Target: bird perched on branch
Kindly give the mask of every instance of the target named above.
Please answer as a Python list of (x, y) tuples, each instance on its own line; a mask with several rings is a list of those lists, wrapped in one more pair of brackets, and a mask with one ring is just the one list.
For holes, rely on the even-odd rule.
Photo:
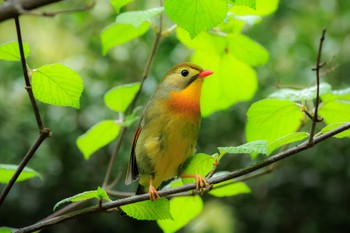
[[(187, 159), (194, 154), (197, 142), (201, 120), (200, 107), (200, 100), (201, 90), (204, 78), (214, 73), (209, 70), (204, 70), (200, 67), (190, 62), (185, 62), (175, 66), (167, 72), (150, 99), (144, 110), (132, 143), (131, 152), (125, 183), (129, 184), (139, 178), (139, 185), (136, 194), (149, 193), (152, 201), (159, 198), (157, 190), (161, 183), (177, 175), (180, 167)], [(181, 174), (181, 177), (196, 178), (197, 188), (202, 189), (208, 184), (204, 178), (199, 175), (193, 174)]]

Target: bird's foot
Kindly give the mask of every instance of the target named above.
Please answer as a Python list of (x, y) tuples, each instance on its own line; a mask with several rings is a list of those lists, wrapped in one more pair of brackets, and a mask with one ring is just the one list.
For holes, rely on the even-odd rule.
[(194, 178), (196, 181), (196, 190), (201, 194), (203, 194), (205, 188), (210, 189), (211, 187), (211, 185), (207, 182), (205, 178), (198, 174), (182, 174), (181, 177), (184, 178)]
[(153, 185), (150, 185), (149, 187), (149, 191), (150, 199), (151, 201), (155, 201), (160, 198), (160, 197), (156, 189)]

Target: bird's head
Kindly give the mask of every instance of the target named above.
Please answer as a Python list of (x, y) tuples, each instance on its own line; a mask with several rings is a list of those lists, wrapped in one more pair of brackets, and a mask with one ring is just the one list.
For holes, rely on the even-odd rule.
[(166, 89), (168, 90), (175, 91), (182, 91), (188, 88), (193, 84), (197, 84), (196, 85), (200, 84), (200, 88), (203, 82), (204, 78), (212, 74), (213, 72), (209, 70), (204, 70), (199, 66), (195, 64), (189, 62), (185, 62), (177, 65), (168, 71), (161, 82), (161, 86)]
[(206, 77), (214, 73), (209, 70), (204, 70), (199, 66), (189, 62), (181, 63), (169, 70), (161, 82), (158, 90), (163, 90), (168, 102), (172, 109), (182, 112), (187, 112), (191, 114), (193, 113), (198, 115), (200, 111), (200, 98), (202, 85), (205, 77)]

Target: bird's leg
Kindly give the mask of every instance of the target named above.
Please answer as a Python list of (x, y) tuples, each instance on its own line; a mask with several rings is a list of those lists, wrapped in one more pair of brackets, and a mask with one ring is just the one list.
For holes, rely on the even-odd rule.
[(205, 180), (205, 178), (198, 174), (182, 174), (181, 177), (184, 178), (194, 178), (196, 181), (196, 190), (197, 190), (202, 194), (204, 190), (204, 188), (210, 188), (210, 184)]
[(156, 189), (153, 185), (153, 178), (150, 179), (149, 191), (150, 199), (151, 201), (155, 201), (160, 198), (160, 197)]

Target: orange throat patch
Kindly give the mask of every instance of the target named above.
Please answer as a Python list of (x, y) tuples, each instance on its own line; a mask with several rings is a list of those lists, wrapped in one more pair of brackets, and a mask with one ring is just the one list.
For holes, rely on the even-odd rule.
[(169, 105), (171, 109), (175, 110), (176, 112), (181, 113), (188, 115), (196, 116), (200, 115), (200, 100), (201, 90), (203, 82), (203, 79), (199, 78), (196, 79), (196, 80), (183, 90), (178, 92), (172, 92), (170, 95)]

